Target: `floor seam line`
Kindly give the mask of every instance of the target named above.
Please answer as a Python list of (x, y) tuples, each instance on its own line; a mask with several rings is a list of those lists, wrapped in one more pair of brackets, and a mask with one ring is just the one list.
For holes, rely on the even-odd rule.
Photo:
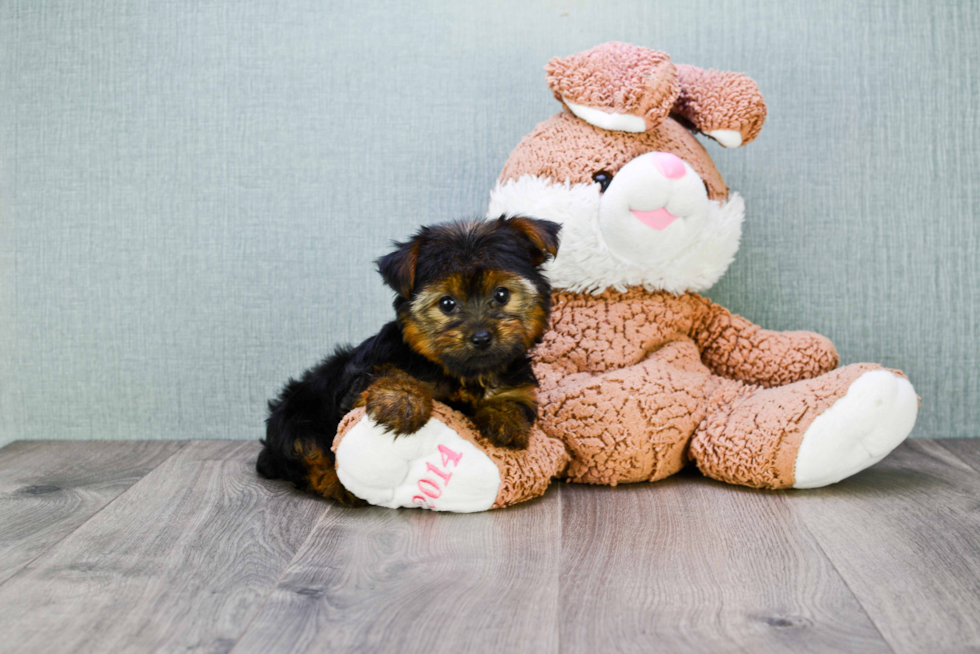
[(785, 496), (783, 500), (791, 509), (791, 514), (797, 518), (801, 526), (811, 538), (824, 557), (831, 566), (847, 590), (859, 605), (862, 611), (881, 639), (881, 640), (893, 654), (898, 654), (898, 652), (890, 641), (881, 630), (877, 623), (868, 611), (866, 606), (859, 596), (853, 589), (841, 571), (827, 552), (813, 530), (810, 527), (805, 518), (793, 507), (791, 502)]
[(559, 521), (558, 538), (558, 565), (556, 566), (558, 599), (556, 603), (557, 609), (556, 623), (557, 623), (556, 633), (557, 649), (558, 654), (562, 653), (562, 645), (561, 636), (563, 624), (562, 615), (562, 601), (565, 595), (562, 591), (561, 586), (563, 561), (564, 543), (563, 535), (564, 529), (563, 500), (564, 482), (559, 481), (557, 486), (558, 494), (558, 517)]
[(235, 643), (227, 654), (233, 654), (243, 636), (247, 633), (263, 610), (266, 605), (286, 574), (296, 561), (298, 556), (304, 551), (304, 547), (313, 537), (317, 528), (334, 507), (332, 504), (327, 504), (319, 517), (313, 524), (306, 538), (304, 538), (288, 562), (283, 568), (279, 575), (270, 586), (268, 591), (257, 609), (253, 615), (235, 638)]

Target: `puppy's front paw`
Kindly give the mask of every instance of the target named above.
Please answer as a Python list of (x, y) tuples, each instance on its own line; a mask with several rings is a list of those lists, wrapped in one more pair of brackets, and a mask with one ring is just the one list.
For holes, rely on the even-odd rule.
[(365, 391), (364, 401), (368, 415), (377, 423), (397, 435), (412, 434), (422, 428), (431, 418), (432, 408), (432, 399), (424, 385), (407, 374), (383, 376)]
[(480, 433), (496, 445), (516, 449), (525, 449), (528, 444), (532, 424), (521, 407), (509, 404), (488, 404), (477, 409), (472, 418)]

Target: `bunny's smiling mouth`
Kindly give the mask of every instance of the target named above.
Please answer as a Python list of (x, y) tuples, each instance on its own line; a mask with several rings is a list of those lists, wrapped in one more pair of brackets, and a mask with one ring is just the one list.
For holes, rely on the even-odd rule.
[(642, 223), (656, 230), (661, 231), (670, 226), (678, 217), (670, 213), (665, 208), (661, 208), (652, 211), (630, 210), (630, 213)]

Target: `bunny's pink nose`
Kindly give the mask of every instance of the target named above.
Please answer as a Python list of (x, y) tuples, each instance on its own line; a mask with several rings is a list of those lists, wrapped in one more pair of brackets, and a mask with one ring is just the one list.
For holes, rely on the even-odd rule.
[(660, 172), (668, 179), (679, 179), (686, 174), (686, 170), (683, 161), (675, 155), (668, 153), (660, 152), (652, 153), (653, 161)]

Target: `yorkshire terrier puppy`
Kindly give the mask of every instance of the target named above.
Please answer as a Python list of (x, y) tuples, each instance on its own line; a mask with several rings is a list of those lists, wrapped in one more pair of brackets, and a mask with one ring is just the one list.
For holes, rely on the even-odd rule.
[(525, 448), (537, 413), (537, 382), (526, 352), (540, 341), (548, 323), (551, 306), (551, 287), (541, 271), (542, 263), (557, 254), (560, 224), (525, 217), (503, 218), (495, 220), (458, 221), (422, 228), (413, 238), (376, 262), (384, 282), (397, 293), (394, 303), (396, 319), (356, 347), (344, 346), (297, 380), (290, 380), (276, 399), (270, 401), (266, 435), (256, 468), (263, 477), (292, 480), (297, 486), (348, 505), (364, 503), (341, 486), (336, 474), (331, 446), (342, 417), (357, 406), (365, 406), (367, 414), (396, 437), (416, 433), (430, 418), (434, 399), (467, 414), (484, 437), (501, 446)]

